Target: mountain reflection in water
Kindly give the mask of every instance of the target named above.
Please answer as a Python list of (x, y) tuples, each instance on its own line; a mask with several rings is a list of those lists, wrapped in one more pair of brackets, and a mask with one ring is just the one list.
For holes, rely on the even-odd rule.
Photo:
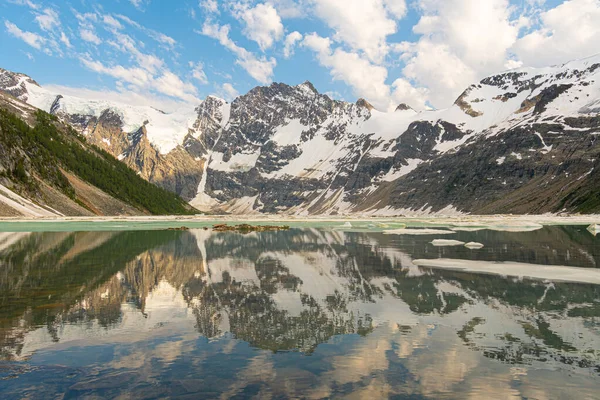
[(194, 397), (286, 397), (439, 398), (594, 398), (600, 389), (600, 285), (532, 280), (439, 269), (420, 268), (413, 264), (414, 259), (442, 258), (581, 267), (596, 275), (600, 254), (596, 239), (582, 227), (546, 227), (538, 231), (518, 233), (486, 231), (456, 233), (452, 239), (485, 243), (484, 249), (470, 250), (462, 246), (436, 247), (429, 244), (436, 236), (403, 236), (306, 228), (287, 231), (242, 234), (201, 230), (177, 231), (14, 233), (0, 234), (0, 392), (3, 398), (49, 398), (116, 397), (125, 394), (133, 398)]

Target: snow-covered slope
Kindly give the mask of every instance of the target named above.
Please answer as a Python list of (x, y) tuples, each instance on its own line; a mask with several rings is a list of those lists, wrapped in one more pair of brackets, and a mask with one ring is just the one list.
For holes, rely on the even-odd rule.
[(59, 115), (94, 117), (99, 118), (106, 110), (110, 110), (120, 117), (123, 123), (122, 130), (128, 133), (133, 133), (145, 126), (148, 138), (161, 154), (167, 154), (181, 143), (190, 130), (194, 130), (194, 124), (197, 119), (197, 113), (194, 105), (182, 108), (168, 114), (157, 109), (147, 106), (134, 106), (126, 104), (92, 99), (85, 99), (51, 92), (29, 80), (23, 79), (22, 84), (25, 88), (26, 92), (18, 98), (40, 109)]
[[(589, 199), (595, 194), (586, 189), (595, 181), (595, 139), (600, 127), (600, 55), (557, 66), (539, 69), (522, 68), (491, 76), (468, 88), (449, 109), (418, 112), (402, 104), (395, 112), (386, 113), (376, 110), (364, 99), (353, 103), (336, 101), (320, 93), (308, 82), (295, 86), (275, 83), (267, 87), (258, 87), (228, 103), (211, 96), (200, 104), (166, 114), (150, 107), (137, 107), (65, 96), (45, 90), (27, 76), (0, 70), (0, 87), (35, 106), (59, 115), (85, 133), (91, 141), (118, 156), (148, 179), (182, 195), (195, 206), (207, 211), (244, 213), (253, 212), (306, 214), (341, 213), (391, 214), (434, 211), (495, 212), (539, 212), (577, 209), (584, 203), (593, 208), (600, 206)], [(540, 197), (530, 202), (526, 195), (533, 190)], [(543, 197), (553, 197), (557, 190), (559, 194), (555, 200), (543, 201)]]

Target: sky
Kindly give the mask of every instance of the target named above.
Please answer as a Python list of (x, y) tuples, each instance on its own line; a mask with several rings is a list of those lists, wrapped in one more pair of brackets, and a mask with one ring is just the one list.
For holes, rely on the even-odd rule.
[(216, 95), (229, 101), (255, 87), (277, 82), (296, 85), (308, 80), (321, 92), (340, 100), (355, 101), (362, 96), (381, 111), (393, 110), (399, 103), (406, 103), (416, 109), (448, 107), (470, 85), (489, 75), (520, 67), (540, 67), (554, 65), (600, 53), (600, 0), (225, 0), (0, 0), (0, 67), (27, 74), (43, 86), (63, 93), (140, 105), (150, 105), (168, 112), (186, 105), (199, 104), (207, 95)]

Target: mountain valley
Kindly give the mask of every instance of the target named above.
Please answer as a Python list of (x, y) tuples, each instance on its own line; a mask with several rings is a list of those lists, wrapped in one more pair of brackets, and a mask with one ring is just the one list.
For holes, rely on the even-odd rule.
[(404, 103), (392, 112), (378, 111), (363, 98), (354, 103), (335, 100), (318, 92), (309, 81), (296, 86), (278, 83), (256, 88), (229, 103), (211, 95), (200, 104), (165, 113), (154, 108), (79, 98), (45, 90), (28, 76), (0, 69), (0, 86), (4, 103), (16, 104), (14, 98), (45, 111), (77, 130), (87, 141), (117, 158), (146, 180), (179, 196), (202, 212), (218, 214), (357, 215), (470, 214), (572, 212), (600, 212), (600, 175), (598, 171), (600, 120), (600, 55), (562, 65), (540, 69), (522, 68), (488, 77), (466, 89), (450, 108), (417, 112)]

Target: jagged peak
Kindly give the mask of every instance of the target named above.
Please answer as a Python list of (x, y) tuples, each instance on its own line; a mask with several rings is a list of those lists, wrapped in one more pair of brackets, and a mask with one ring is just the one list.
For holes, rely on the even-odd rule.
[(374, 109), (374, 105), (373, 107), (368, 101), (363, 98), (359, 98), (356, 102), (356, 104), (357, 106), (366, 108), (370, 111)]
[(224, 99), (217, 96), (211, 94), (206, 97), (205, 101), (215, 101), (223, 104), (227, 104), (228, 102)]
[(401, 103), (396, 107), (395, 111), (402, 111), (413, 110), (414, 112), (414, 109), (405, 103)]
[(314, 93), (318, 94), (319, 93), (312, 83), (309, 81), (307, 80), (302, 83), (296, 86), (296, 88), (303, 89), (307, 89)]
[(0, 69), (0, 75), (17, 77), (20, 78), (25, 78), (26, 81), (39, 87), (42, 87), (37, 82), (28, 75), (23, 73), (17, 72), (12, 71), (1, 68)]

